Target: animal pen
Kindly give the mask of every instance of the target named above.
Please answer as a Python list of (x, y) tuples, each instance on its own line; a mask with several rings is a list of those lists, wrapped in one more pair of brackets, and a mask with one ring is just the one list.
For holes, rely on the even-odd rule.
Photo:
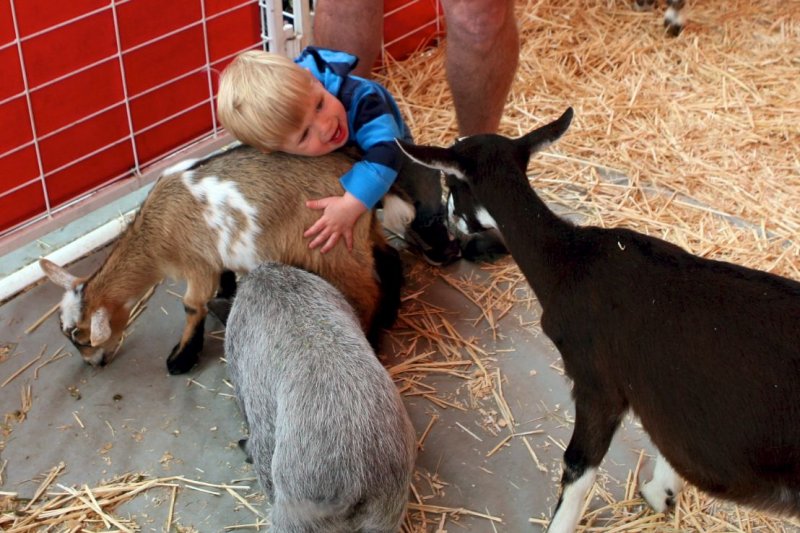
[[(167, 376), (163, 362), (183, 325), (182, 285), (166, 279), (135, 307), (118, 357), (103, 369), (86, 366), (60, 333), (56, 308), (62, 290), (41, 280), (35, 260), (44, 255), (82, 276), (94, 272), (162, 169), (181, 160), (210, 154), (232, 142), (218, 126), (213, 106), (217, 73), (240, 51), (258, 46), (292, 55), (309, 43), (312, 12), (306, 2), (216, 0), (69, 2), (55, 10), (40, 1), (11, 0), (0, 6), (0, 116), (5, 127), (0, 135), (0, 406), (0, 529), (7, 531), (219, 531), (267, 529), (269, 505), (236, 443), (245, 433), (223, 360), (224, 327), (210, 316), (200, 364), (184, 376)], [(664, 36), (659, 14), (633, 11), (627, 0), (515, 1), (521, 46), (519, 66), (499, 132), (515, 137), (557, 117), (568, 105), (576, 109), (571, 131), (531, 163), (531, 184), (554, 210), (577, 223), (629, 228), (665, 239), (701, 256), (728, 261), (800, 280), (800, 9), (795, 0), (733, 0), (722, 6), (699, 0), (690, 3), (686, 29), (676, 38)], [(385, 335), (380, 357), (401, 392), (417, 433), (419, 451), (404, 531), (544, 531), (557, 501), (562, 455), (572, 430), (574, 408), (558, 351), (541, 333), (538, 302), (511, 258), (434, 268), (403, 249), (406, 282), (398, 321)], [(581, 522), (580, 531), (800, 531), (800, 524), (715, 499), (689, 486), (668, 515), (652, 512), (637, 493), (652, 472), (655, 450), (634, 416), (627, 416), (606, 457)], [(385, 52), (374, 76), (394, 94), (418, 143), (448, 145), (459, 135), (444, 73), (445, 23), (435, 0), (386, 0)]]

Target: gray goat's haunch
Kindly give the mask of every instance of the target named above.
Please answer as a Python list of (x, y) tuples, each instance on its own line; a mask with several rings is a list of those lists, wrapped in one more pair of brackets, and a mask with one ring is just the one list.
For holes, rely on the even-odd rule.
[(134, 304), (154, 285), (166, 276), (188, 283), (183, 300), (186, 316), (181, 338), (166, 361), (170, 374), (185, 373), (196, 364), (202, 347), (207, 304), (215, 295), (226, 270), (244, 274), (267, 259), (295, 265), (320, 274), (342, 291), (356, 309), (364, 329), (375, 340), (381, 328), (390, 325), (399, 306), (402, 266), (397, 252), (386, 243), (379, 223), (371, 212), (359, 218), (353, 230), (353, 251), (340, 244), (326, 254), (310, 249), (302, 233), (319, 218), (319, 212), (305, 207), (305, 201), (344, 194), (338, 179), (352, 166), (352, 159), (336, 153), (320, 157), (300, 157), (279, 153), (265, 154), (244, 145), (200, 160), (183, 161), (166, 170), (151, 190), (133, 222), (120, 237), (102, 266), (89, 277), (77, 277), (44, 258), (39, 263), (49, 279), (66, 290), (61, 303), (61, 328), (89, 364), (104, 365), (118, 345)]
[(642, 495), (657, 512), (672, 505), (685, 479), (713, 495), (781, 514), (800, 515), (800, 282), (725, 262), (700, 258), (662, 240), (628, 230), (575, 226), (553, 214), (532, 189), (526, 174), (529, 156), (559, 138), (571, 123), (571, 108), (557, 120), (516, 140), (496, 135), (479, 135), (461, 140), (449, 149), (402, 145), (411, 158), (463, 180), (493, 221), (542, 306), (541, 326), (562, 355), (566, 373), (574, 381), (575, 427), (565, 455), (561, 494), (549, 531), (553, 533), (573, 532), (597, 469), (627, 408), (633, 409), (659, 452), (652, 481), (643, 486)]
[[(686, 0), (666, 0), (667, 8), (665, 12), (663, 24), (666, 31), (670, 36), (679, 36), (685, 25), (685, 16), (682, 11), (686, 4)], [(638, 11), (643, 11), (650, 10), (654, 7), (656, 0), (633, 0), (633, 7)]]
[(415, 433), (397, 389), (369, 345), (349, 304), (335, 288), (318, 276), (296, 268), (275, 263), (264, 263), (243, 278), (226, 324), (225, 355), (238, 402), (251, 433), (243, 447), (252, 460), (258, 478), (272, 505), (272, 532), (341, 533), (396, 533), (404, 516), (416, 451)]

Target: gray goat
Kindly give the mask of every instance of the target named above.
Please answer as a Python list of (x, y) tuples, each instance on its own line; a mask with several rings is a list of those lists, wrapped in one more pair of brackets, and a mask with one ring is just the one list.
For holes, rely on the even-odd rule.
[(387, 371), (376, 358), (348, 301), (331, 285), (316, 275), (290, 266), (267, 262), (250, 272), (240, 284), (227, 324), (225, 351), (238, 402), (250, 430), (250, 438), (240, 443), (253, 461), (259, 481), (272, 502), (272, 529), (273, 533), (302, 532), (312, 533), (397, 532), (404, 516), (416, 450), (415, 433), (399, 395)]

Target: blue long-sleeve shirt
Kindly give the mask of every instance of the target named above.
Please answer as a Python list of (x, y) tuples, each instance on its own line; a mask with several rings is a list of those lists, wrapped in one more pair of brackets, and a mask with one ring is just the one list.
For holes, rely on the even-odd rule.
[(394, 141), (397, 138), (408, 141), (412, 140), (410, 132), (392, 95), (379, 83), (350, 74), (358, 62), (357, 57), (345, 52), (314, 47), (307, 47), (294, 62), (307, 69), (321, 82), (325, 89), (342, 102), (347, 116), (349, 131), (348, 143), (356, 146), (363, 154), (362, 160), (356, 163), (339, 181), (346, 190), (371, 209), (386, 194), (396, 178), (403, 157)]

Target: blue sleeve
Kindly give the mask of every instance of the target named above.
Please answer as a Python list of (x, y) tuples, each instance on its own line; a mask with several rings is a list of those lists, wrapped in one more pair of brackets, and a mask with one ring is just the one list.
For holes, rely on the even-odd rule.
[(354, 164), (351, 170), (344, 174), (340, 180), (344, 189), (355, 197), (370, 209), (387, 193), (397, 176), (397, 170), (391, 167), (364, 159)]
[(362, 160), (354, 166), (352, 170), (343, 176), (341, 180), (343, 187), (366, 205), (370, 209), (386, 194), (396, 178), (402, 162), (402, 156), (398, 147), (394, 141), (398, 138), (404, 139), (408, 136), (407, 129), (396, 106), (388, 93), (375, 86), (368, 86), (367, 90), (358, 95), (357, 104), (352, 111), (351, 122), (354, 130), (350, 137), (363, 152)]

